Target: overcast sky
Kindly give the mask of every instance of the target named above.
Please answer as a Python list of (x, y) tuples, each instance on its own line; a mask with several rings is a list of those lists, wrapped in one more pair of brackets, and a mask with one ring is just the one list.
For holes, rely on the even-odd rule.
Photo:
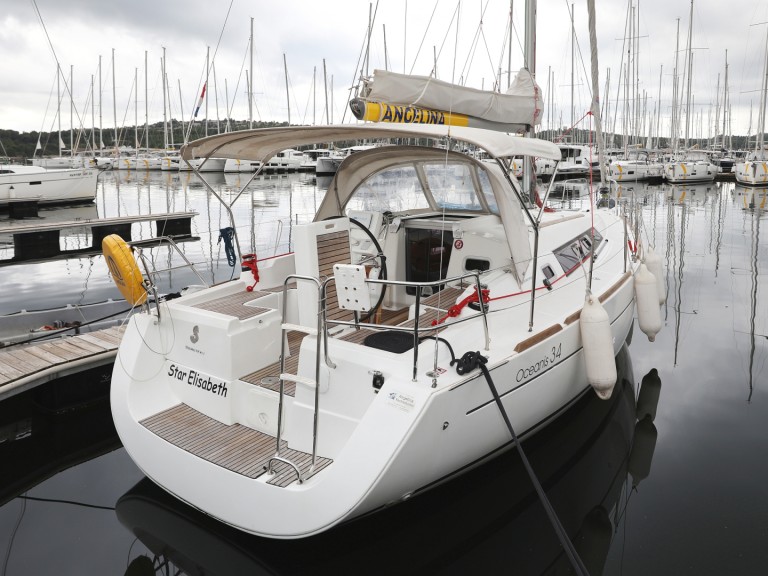
[[(148, 108), (150, 122), (162, 120), (163, 98), (160, 63), (165, 46), (170, 107), (175, 118), (190, 119), (205, 77), (206, 51), (210, 47), (208, 118), (248, 117), (247, 79), (250, 20), (254, 17), (254, 120), (288, 121), (305, 124), (326, 123), (324, 82), (328, 83), (332, 121), (352, 121), (345, 107), (349, 91), (359, 76), (370, 11), (375, 11), (368, 70), (387, 67), (397, 72), (428, 75), (437, 54), (437, 77), (479, 88), (490, 88), (502, 70), (502, 84), (506, 88), (508, 61), (506, 44), (510, 3), (506, 0), (337, 0), (215, 0), (133, 0), (127, 3), (98, 0), (6, 0), (0, 18), (0, 128), (22, 131), (56, 130), (56, 60), (60, 63), (67, 84), (71, 73), (76, 125), (91, 126), (91, 82), (94, 77), (95, 124), (110, 129), (134, 124), (137, 106), (140, 125)], [(767, 0), (696, 0), (693, 16), (693, 57), (691, 135), (711, 135), (719, 74), (722, 101), (727, 49), (733, 134), (747, 133), (752, 105), (752, 135), (756, 131), (767, 27)], [(676, 32), (679, 18), (680, 50), (685, 48), (689, 22), (690, 0), (635, 0), (639, 16), (638, 86), (649, 114), (657, 107), (661, 87), (661, 133), (669, 134)], [(557, 108), (552, 116), (557, 124), (571, 124), (571, 61), (570, 2), (557, 0), (538, 1), (536, 75), (549, 112), (550, 94)], [(615, 107), (628, 3), (623, 0), (596, 0), (601, 93), (605, 90), (608, 68), (611, 72), (609, 95), (600, 94)], [(577, 46), (573, 112), (577, 120), (589, 109), (591, 83), (586, 0), (573, 0)], [(511, 69), (523, 66), (524, 0), (515, 0)], [(62, 96), (61, 127), (67, 132), (71, 126), (69, 96)], [(681, 52), (678, 66), (682, 72), (684, 58)], [(101, 92), (98, 88), (101, 55)], [(204, 118), (205, 104), (197, 117)], [(148, 63), (145, 83), (145, 51)], [(67, 93), (62, 79), (60, 92)]]

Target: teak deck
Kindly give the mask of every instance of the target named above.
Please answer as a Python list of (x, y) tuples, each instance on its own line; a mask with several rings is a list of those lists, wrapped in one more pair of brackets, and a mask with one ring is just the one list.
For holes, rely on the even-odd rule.
[[(179, 404), (139, 422), (146, 428), (163, 439), (184, 450), (217, 465), (250, 478), (258, 478), (267, 472), (268, 461), (276, 454), (275, 437), (238, 424), (227, 425), (217, 421), (183, 404)], [(287, 448), (287, 444), (282, 440), (280, 456), (290, 460), (300, 469), (305, 480), (332, 463), (332, 459), (317, 457), (315, 468), (310, 472), (312, 454)], [(266, 483), (280, 487), (286, 487), (297, 481), (296, 473), (289, 465), (276, 461), (273, 466), (273, 476)]]

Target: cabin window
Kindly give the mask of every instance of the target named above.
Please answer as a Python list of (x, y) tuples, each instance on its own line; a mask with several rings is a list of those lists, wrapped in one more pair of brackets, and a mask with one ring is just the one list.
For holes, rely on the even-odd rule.
[(499, 210), (487, 172), (484, 170), (478, 170), (478, 178), (482, 192), (484, 196), (490, 212), (494, 214), (499, 214)]
[(470, 166), (464, 163), (446, 164), (442, 163), (427, 163), (423, 166), (429, 188), (437, 207), (451, 210), (474, 211), (482, 211), (483, 207), (478, 197), (471, 171)]
[[(567, 275), (575, 271), (583, 260), (589, 256), (592, 244), (592, 237), (589, 231), (585, 231), (582, 235), (571, 240), (553, 252), (558, 261)], [(594, 240), (597, 246), (602, 242), (602, 236), (596, 229), (594, 232)]]
[(350, 198), (346, 205), (346, 210), (384, 212), (388, 211), (397, 213), (420, 209), (428, 209), (429, 205), (414, 166), (407, 165), (388, 169), (376, 174), (361, 184)]
[(547, 265), (546, 265), (542, 268), (542, 272), (544, 275), (545, 279), (550, 280), (554, 277), (555, 274), (551, 266)]

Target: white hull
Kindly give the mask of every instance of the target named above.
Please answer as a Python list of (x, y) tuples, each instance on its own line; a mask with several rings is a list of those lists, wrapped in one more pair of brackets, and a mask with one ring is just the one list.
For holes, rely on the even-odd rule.
[(236, 159), (226, 159), (223, 171), (226, 173), (254, 172), (260, 168), (261, 163), (257, 161), (251, 161)]
[(2, 167), (8, 173), (0, 173), (0, 206), (16, 200), (36, 200), (42, 204), (49, 204), (94, 201), (96, 194), (96, 186), (98, 173), (98, 169), (55, 169), (47, 170), (43, 168), (28, 166), (7, 165)]
[(138, 171), (145, 170), (162, 170), (163, 159), (159, 157), (150, 156), (148, 157), (121, 157), (112, 162), (112, 169), (129, 170), (134, 170)]
[(666, 164), (664, 168), (664, 175), (667, 181), (671, 183), (701, 182), (714, 181), (719, 169), (709, 161), (679, 161)]
[[(334, 454), (333, 463), (314, 479), (284, 489), (267, 484), (264, 476), (255, 479), (224, 470), (158, 437), (137, 422), (185, 400), (184, 393), (201, 391), (180, 389), (166, 376), (170, 365), (159, 356), (150, 362), (141, 352), (143, 340), (154, 347), (172, 336), (143, 317), (134, 317), (125, 335), (112, 380), (112, 409), (118, 431), (132, 458), (151, 479), (182, 500), (192, 503), (223, 521), (251, 533), (278, 538), (304, 537), (321, 532), (344, 520), (408, 497), (510, 446), (510, 438), (484, 379), (476, 372), (470, 380), (447, 371), (437, 389), (431, 388), (429, 379), (421, 377), (416, 384), (408, 379), (410, 355), (401, 362), (388, 358), (391, 372), (401, 372), (402, 378), (390, 378), (368, 406), (345, 445)], [(588, 389), (580, 346), (578, 321), (524, 354), (493, 358), (491, 373), (513, 424), (521, 438), (541, 426)], [(369, 359), (359, 353), (360, 346), (333, 340), (328, 350), (338, 367), (328, 394), (352, 395), (370, 390)], [(632, 282), (628, 280), (608, 304), (614, 318), (612, 329), (616, 354), (628, 334), (633, 317)], [(253, 386), (235, 379), (229, 382), (226, 412), (235, 418), (237, 413), (246, 413), (248, 403), (259, 401), (250, 395)], [(309, 439), (306, 403), (311, 401), (311, 390), (297, 391), (293, 406), (288, 408), (288, 427), (293, 419)], [(513, 315), (502, 314), (491, 325), (491, 342), (504, 342)], [(343, 428), (342, 416), (321, 412), (319, 429)], [(520, 376), (559, 352), (561, 359), (532, 377)], [(190, 325), (174, 314), (173, 321), (178, 338), (193, 331)], [(421, 376), (431, 368), (427, 358), (418, 369)], [(581, 286), (573, 292), (575, 301), (584, 292)], [(313, 356), (308, 341), (301, 353)], [(330, 454), (331, 444), (318, 450), (320, 454)], [(228, 488), (221, 488), (223, 474)], [(447, 358), (440, 361), (448, 369)], [(357, 356), (356, 361), (340, 362)]]
[(659, 163), (648, 163), (629, 160), (615, 160), (609, 165), (608, 170), (610, 177), (618, 182), (628, 182), (650, 180), (660, 180), (664, 178), (664, 166)]
[(191, 171), (194, 169), (189, 166), (190, 163), (194, 168), (200, 172), (223, 172), (224, 170), (226, 160), (223, 158), (197, 158), (195, 159), (190, 159), (188, 164), (184, 161), (178, 161), (178, 167), (179, 171)]
[(768, 186), (768, 160), (754, 160), (750, 161), (736, 163), (733, 168), (737, 182), (749, 186)]
[(315, 171), (316, 175), (324, 176), (328, 175), (332, 175), (336, 173), (343, 159), (342, 157), (334, 156), (330, 156), (326, 157), (319, 157), (316, 162)]

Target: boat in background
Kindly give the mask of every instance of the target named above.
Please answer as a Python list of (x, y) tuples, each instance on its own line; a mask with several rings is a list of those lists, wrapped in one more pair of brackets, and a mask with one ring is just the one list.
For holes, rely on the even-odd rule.
[(733, 169), (737, 183), (749, 186), (768, 186), (768, 151), (765, 145), (765, 135), (766, 117), (768, 105), (768, 31), (766, 37), (764, 63), (764, 79), (762, 86), (759, 112), (758, 127), (754, 150), (747, 154), (745, 158), (735, 164)]
[(690, 150), (676, 158), (671, 158), (664, 166), (664, 176), (667, 182), (674, 183), (713, 182), (719, 171), (718, 167), (711, 161), (710, 154), (702, 150)]
[(255, 172), (261, 167), (261, 162), (257, 161), (248, 161), (237, 159), (226, 159), (223, 171), (226, 173)]
[(37, 166), (14, 164), (1, 164), (0, 169), (0, 206), (7, 206), (10, 202), (21, 201), (34, 201), (40, 204), (60, 204), (84, 202), (91, 202), (95, 200), (98, 172), (96, 168), (70, 169), (48, 169)]
[(557, 168), (557, 174), (560, 178), (591, 177), (596, 179), (600, 179), (600, 169), (597, 151), (590, 146), (575, 144), (563, 144), (558, 144), (562, 154), (562, 158)]
[(664, 179), (664, 165), (652, 159), (649, 151), (644, 149), (630, 149), (623, 157), (611, 157), (608, 167), (609, 177), (619, 182), (647, 181), (660, 182)]

